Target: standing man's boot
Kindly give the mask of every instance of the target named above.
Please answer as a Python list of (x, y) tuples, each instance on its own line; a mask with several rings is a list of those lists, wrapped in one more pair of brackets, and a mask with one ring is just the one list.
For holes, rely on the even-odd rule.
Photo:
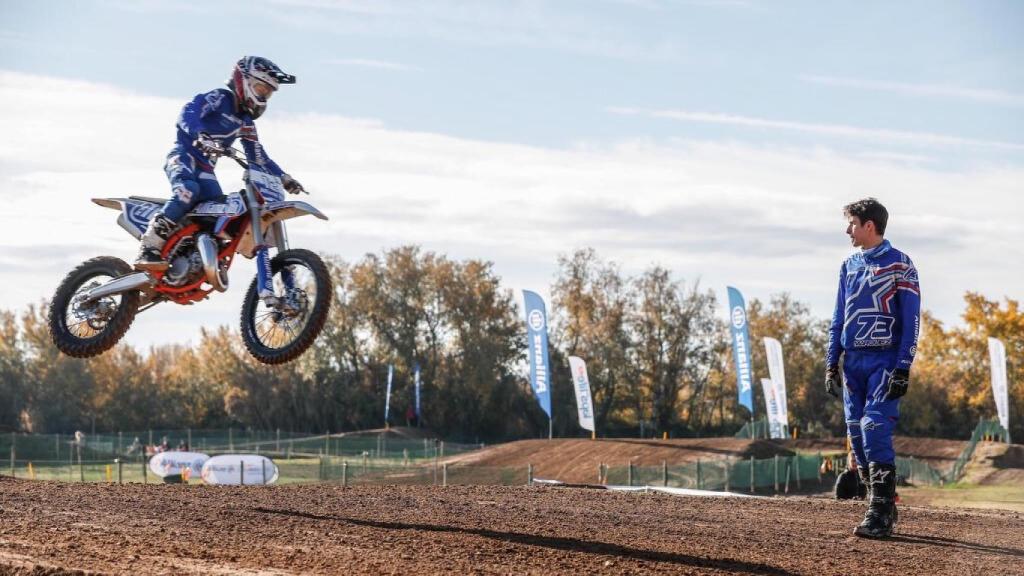
[(859, 476), (858, 497), (861, 499), (870, 500), (870, 473), (868, 467), (858, 467), (857, 471)]
[(885, 538), (891, 536), (896, 520), (896, 505), (895, 501), (896, 489), (896, 468), (892, 465), (872, 462), (869, 469), (870, 473), (870, 482), (869, 486), (870, 498), (869, 507), (861, 524), (855, 529), (854, 534), (858, 536), (870, 538)]
[(140, 252), (134, 264), (135, 269), (145, 271), (165, 271), (170, 264), (161, 256), (161, 251), (167, 240), (171, 236), (177, 225), (161, 213), (157, 213), (150, 221), (147, 229), (140, 239)]

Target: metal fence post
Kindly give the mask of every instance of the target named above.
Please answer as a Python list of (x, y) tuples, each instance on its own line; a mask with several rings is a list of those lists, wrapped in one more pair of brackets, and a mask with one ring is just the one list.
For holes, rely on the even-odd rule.
[(442, 485), (443, 487), (447, 487), (448, 470), (448, 463), (444, 463), (442, 466)]
[(276, 428), (276, 441), (275, 452), (279, 454), (281, 452), (280, 437), (280, 428)]
[(633, 464), (631, 460), (628, 464), (627, 475), (627, 485), (632, 487), (633, 483)]
[(779, 491), (779, 456), (777, 453), (774, 457), (774, 490), (777, 494)]
[(796, 472), (795, 476), (796, 480), (796, 483), (798, 491), (801, 490), (801, 484), (800, 461), (800, 455), (795, 455), (792, 457), (795, 463)]
[(348, 466), (348, 462), (343, 460), (342, 465), (342, 487), (347, 486)]
[(123, 484), (122, 470), (123, 464), (121, 458), (116, 458), (115, 462), (117, 466), (117, 484)]
[(187, 450), (192, 450), (192, 440), (191, 427), (187, 428), (187, 439), (186, 443), (187, 445)]
[(598, 466), (598, 477), (597, 481), (599, 484), (603, 483), (603, 463), (599, 463)]
[(264, 459), (262, 460), (261, 461), (261, 468), (262, 484), (266, 486), (266, 468), (265, 463), (266, 465), (266, 460)]
[(702, 490), (703, 485), (701, 461), (698, 457), (696, 465), (697, 479), (697, 488)]
[(755, 493), (755, 470), (754, 472), (755, 461), (754, 456), (750, 456), (750, 493)]
[(729, 493), (730, 485), (730, 463), (727, 459), (724, 464), (724, 491)]
[(439, 443), (440, 454), (440, 458), (444, 458), (444, 448), (445, 444), (443, 440)]
[(784, 491), (787, 495), (789, 492), (789, 487), (790, 479), (792, 468), (792, 462), (788, 460), (786, 468), (785, 485)]
[(244, 460), (240, 460), (240, 485), (245, 485), (244, 470)]
[(664, 487), (668, 487), (668, 472), (667, 461), (663, 460), (662, 463), (662, 482)]
[(409, 463), (409, 456), (408, 449), (404, 447), (403, 452), (403, 467), (408, 467)]
[(233, 428), (229, 426), (228, 430), (229, 448), (229, 450), (234, 451), (233, 436)]
[(527, 485), (532, 486), (534, 482), (533, 467), (532, 463), (528, 463), (527, 474)]
[(81, 455), (81, 446), (80, 443), (77, 447), (77, 457), (80, 476), (80, 481), (83, 482), (85, 481), (84, 476), (84, 468)]
[(15, 467), (16, 453), (15, 444), (16, 436), (13, 431), (11, 434), (11, 440), (10, 463), (10, 474), (12, 478), (15, 477)]
[(148, 468), (145, 456), (143, 455), (141, 459), (142, 467), (142, 475), (144, 480), (144, 484), (148, 484)]

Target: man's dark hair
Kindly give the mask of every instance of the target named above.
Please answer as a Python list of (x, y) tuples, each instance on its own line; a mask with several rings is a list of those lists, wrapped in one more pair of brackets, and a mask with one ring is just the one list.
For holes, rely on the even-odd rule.
[(880, 236), (884, 234), (887, 225), (888, 213), (885, 207), (876, 198), (866, 198), (849, 204), (844, 207), (844, 215), (857, 217), (863, 226), (868, 220), (874, 222), (876, 230)]

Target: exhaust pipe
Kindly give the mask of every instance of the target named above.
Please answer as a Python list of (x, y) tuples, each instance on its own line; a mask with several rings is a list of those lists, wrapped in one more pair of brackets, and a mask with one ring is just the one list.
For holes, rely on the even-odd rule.
[(215, 290), (222, 292), (227, 290), (229, 282), (226, 271), (221, 271), (216, 243), (210, 235), (204, 233), (197, 236), (196, 242), (201, 259), (207, 283), (211, 285)]
[(112, 280), (91, 290), (84, 295), (83, 302), (88, 303), (104, 297), (134, 290), (140, 289), (146, 286), (151, 286), (153, 281), (151, 277), (145, 272), (136, 272)]

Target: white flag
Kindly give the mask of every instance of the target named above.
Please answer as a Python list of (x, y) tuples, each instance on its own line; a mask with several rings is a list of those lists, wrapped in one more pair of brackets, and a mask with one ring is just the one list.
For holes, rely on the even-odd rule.
[(782, 346), (780, 342), (773, 338), (765, 337), (764, 341), (770, 377), (773, 384), (778, 405), (779, 423), (785, 430), (788, 426), (788, 407), (784, 366)]
[(770, 437), (774, 439), (785, 437), (780, 418), (779, 405), (774, 383), (768, 378), (762, 378), (761, 380), (767, 415)]
[(988, 338), (988, 342), (991, 366), (991, 377), (993, 392), (999, 420), (1004, 429), (1009, 430), (1008, 393), (1005, 346), (1001, 341), (995, 338)]
[(570, 356), (569, 360), (577, 403), (578, 411), (579, 425), (586, 430), (595, 431), (595, 427), (591, 394), (590, 385), (585, 363), (581, 358), (574, 356)]

